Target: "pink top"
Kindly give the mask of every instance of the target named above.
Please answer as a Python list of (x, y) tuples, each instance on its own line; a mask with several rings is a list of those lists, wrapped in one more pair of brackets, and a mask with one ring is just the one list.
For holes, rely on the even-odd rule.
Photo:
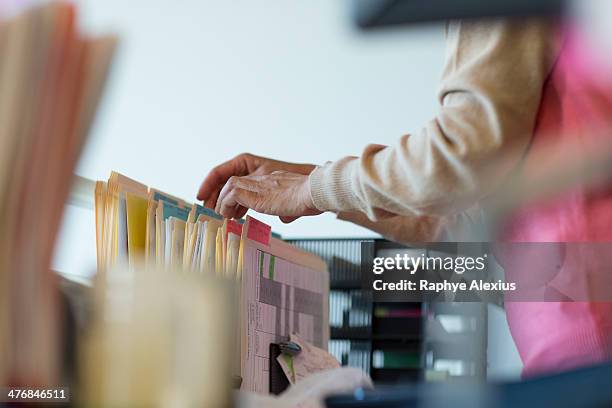
[[(542, 164), (536, 162), (537, 153), (553, 144), (558, 146), (571, 143), (572, 155), (587, 158), (589, 149), (612, 137), (612, 82), (608, 71), (597, 70), (598, 64), (591, 58), (597, 53), (586, 53), (587, 48), (573, 31), (567, 38), (545, 85), (532, 145), (522, 170), (528, 178), (529, 169)], [(524, 364), (523, 376), (564, 370), (608, 360), (612, 357), (612, 303), (572, 302), (508, 302), (506, 306), (509, 326)], [(507, 240), (518, 242), (592, 242), (612, 241), (612, 188), (591, 193), (580, 188), (559, 198), (523, 209), (513, 217), (504, 235)], [(588, 266), (581, 262), (570, 272), (579, 277)]]

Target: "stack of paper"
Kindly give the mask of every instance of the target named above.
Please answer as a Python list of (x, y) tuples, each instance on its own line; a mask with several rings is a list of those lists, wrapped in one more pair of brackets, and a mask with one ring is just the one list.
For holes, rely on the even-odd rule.
[(241, 223), (231, 220), (225, 220), (213, 211), (200, 205), (188, 203), (176, 197), (146, 186), (114, 171), (107, 182), (100, 181), (96, 182), (95, 201), (98, 269), (103, 272), (117, 263), (126, 263), (132, 266), (141, 264), (163, 266), (222, 276), (237, 277), (237, 257), (240, 241)]
[(71, 5), (53, 3), (24, 12), (9, 20), (0, 20), (0, 383), (40, 384), (56, 384), (58, 365), (57, 335), (58, 331), (56, 281), (49, 269), (55, 238), (71, 182), (74, 167), (91, 124), (105, 80), (116, 42), (114, 37), (86, 38), (78, 32), (76, 11)]

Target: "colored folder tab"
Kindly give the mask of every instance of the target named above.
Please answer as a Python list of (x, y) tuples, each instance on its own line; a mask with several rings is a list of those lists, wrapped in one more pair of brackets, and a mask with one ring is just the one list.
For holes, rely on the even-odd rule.
[(195, 214), (195, 219), (197, 220), (199, 216), (199, 215), (203, 215), (222, 221), (223, 217), (219, 214), (208, 208), (200, 205), (198, 204), (194, 204)]
[(246, 224), (247, 234), (247, 238), (261, 243), (268, 246), (271, 238), (271, 227), (268, 225), (252, 217), (248, 216)]
[(173, 217), (181, 220), (187, 222), (189, 217), (190, 209), (188, 208), (182, 208), (167, 202), (163, 201), (161, 204), (163, 209), (163, 219), (164, 221), (171, 217)]
[(177, 206), (179, 205), (179, 201), (159, 191), (154, 191), (153, 194), (153, 200), (156, 201), (163, 201), (174, 205)]

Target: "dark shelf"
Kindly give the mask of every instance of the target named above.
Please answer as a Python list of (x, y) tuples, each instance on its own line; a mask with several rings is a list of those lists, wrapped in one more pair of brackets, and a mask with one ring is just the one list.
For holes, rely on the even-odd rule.
[(402, 369), (398, 368), (372, 368), (370, 373), (372, 380), (379, 384), (393, 384), (410, 383), (418, 381), (423, 378), (423, 368), (406, 368)]
[(423, 331), (423, 323), (422, 318), (373, 318), (372, 329), (373, 333), (380, 334), (390, 335), (399, 337), (404, 336), (420, 336)]
[(404, 341), (409, 342), (418, 341), (422, 340), (422, 335), (419, 333), (412, 334), (373, 334), (371, 339), (378, 341), (390, 340), (397, 341)]
[(362, 284), (360, 280), (352, 280), (348, 281), (334, 281), (330, 282), (330, 290), (358, 290), (362, 289)]
[(391, 340), (418, 341), (422, 339), (421, 333), (413, 333), (399, 334), (373, 333), (367, 328), (338, 328), (330, 327), (330, 339), (363, 340), (372, 341)]
[(371, 329), (368, 327), (363, 328), (359, 327), (339, 328), (337, 327), (330, 327), (330, 338), (333, 339), (361, 340), (371, 340), (372, 336)]
[[(330, 305), (330, 309), (335, 307), (334, 322), (341, 327), (330, 327), (330, 340), (349, 341), (348, 351), (340, 351), (344, 355), (364, 353), (365, 359), (359, 363), (352, 362), (368, 371), (377, 384), (398, 384), (414, 382), (424, 377), (423, 367), (401, 368), (372, 368), (372, 352), (376, 350), (385, 352), (423, 352), (424, 338), (423, 323), (427, 316), (426, 306), (419, 302), (402, 303), (374, 302), (373, 290), (365, 290), (361, 279), (362, 265), (367, 265), (380, 250), (397, 250), (398, 245), (384, 240), (334, 239), (324, 240), (308, 239), (306, 240), (291, 240), (294, 244), (308, 251), (318, 254), (326, 261), (330, 275), (330, 292), (330, 298), (334, 298)], [(334, 345), (340, 350), (344, 350), (344, 345)], [(349, 326), (350, 323), (364, 325), (368, 326)], [(358, 343), (358, 347), (353, 349), (353, 343)]]

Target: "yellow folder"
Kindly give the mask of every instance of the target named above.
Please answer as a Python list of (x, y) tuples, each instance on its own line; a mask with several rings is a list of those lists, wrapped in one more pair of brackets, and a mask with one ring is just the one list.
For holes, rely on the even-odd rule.
[(137, 261), (144, 260), (146, 245), (147, 212), (148, 204), (148, 199), (128, 192), (126, 194), (126, 209), (128, 241), (128, 251), (130, 265)]

